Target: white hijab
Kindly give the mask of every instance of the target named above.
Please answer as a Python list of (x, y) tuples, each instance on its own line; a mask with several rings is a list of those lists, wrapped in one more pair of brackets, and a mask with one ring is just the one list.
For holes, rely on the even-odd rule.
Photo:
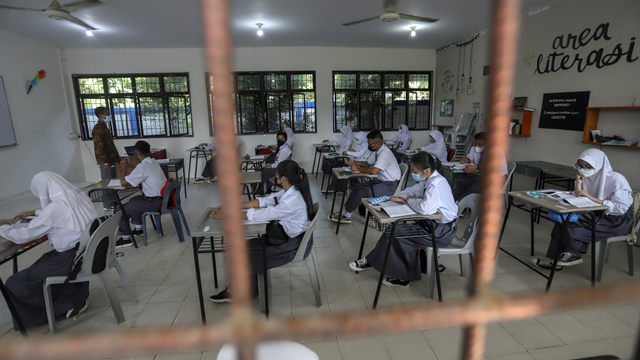
[(356, 139), (360, 141), (360, 145), (359, 143), (356, 148), (356, 152), (360, 152), (363, 148), (368, 148), (367, 133), (360, 131), (355, 136)]
[(287, 140), (286, 142), (289, 147), (292, 148), (296, 141), (294, 132), (293, 131), (291, 128), (288, 127), (284, 129), (284, 130), (287, 135)]
[(339, 152), (341, 153), (348, 150), (351, 145), (353, 141), (352, 130), (349, 126), (345, 126), (340, 129), (340, 132), (344, 135), (342, 139), (338, 141), (338, 145), (340, 146)]
[(435, 131), (430, 132), (429, 136), (435, 140), (435, 142), (430, 144), (425, 147), (425, 150), (434, 155), (442, 162), (447, 162), (447, 150), (445, 142), (444, 142), (442, 133), (437, 130), (433, 130)]
[(409, 130), (407, 126), (403, 124), (404, 125), (400, 125), (399, 132), (399, 133), (397, 137), (398, 142), (403, 142), (404, 144), (407, 140), (411, 140), (412, 138), (409, 132)]
[(588, 163), (596, 170), (595, 174), (585, 179), (583, 183), (583, 190), (585, 190), (591, 195), (601, 200), (605, 200), (616, 191), (623, 189), (631, 192), (630, 185), (624, 176), (613, 171), (606, 154), (600, 150), (596, 149), (587, 149), (580, 154), (579, 159)]
[(52, 172), (45, 171), (37, 174), (33, 177), (31, 184), (31, 191), (40, 199), (42, 211), (38, 217), (34, 220), (41, 224), (80, 232), (85, 230), (98, 216), (96, 211), (88, 196), (80, 191), (77, 187), (73, 185), (57, 174)]

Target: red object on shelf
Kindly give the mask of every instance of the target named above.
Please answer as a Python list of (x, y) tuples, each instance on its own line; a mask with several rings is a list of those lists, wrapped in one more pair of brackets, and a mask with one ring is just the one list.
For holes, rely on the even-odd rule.
[(151, 149), (151, 157), (155, 159), (166, 159), (166, 149)]

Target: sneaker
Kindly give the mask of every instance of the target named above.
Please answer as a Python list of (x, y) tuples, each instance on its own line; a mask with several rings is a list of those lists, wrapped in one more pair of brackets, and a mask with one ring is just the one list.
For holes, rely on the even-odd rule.
[(204, 178), (196, 178), (198, 179), (194, 179), (193, 181), (194, 185), (196, 183), (203, 183), (205, 182)]
[(339, 218), (337, 213), (335, 213), (327, 216), (327, 218), (330, 222), (331, 221), (338, 223), (339, 222), (345, 224), (350, 224), (352, 221), (350, 217), (340, 216), (340, 218)]
[(572, 253), (568, 252), (562, 252), (557, 264), (560, 266), (571, 266), (579, 264), (583, 262), (582, 258)]
[(209, 300), (215, 303), (230, 303), (231, 301), (231, 295), (227, 288), (225, 288), (225, 289), (218, 293), (218, 294), (210, 296)]
[(66, 314), (66, 318), (72, 318), (73, 316), (74, 320), (78, 315), (82, 313), (88, 308), (89, 302), (88, 298), (82, 304), (74, 308), (69, 310)]
[[(553, 261), (548, 259), (542, 259), (534, 257), (531, 258), (532, 263), (538, 267), (549, 270), (551, 270), (553, 265)], [(563, 266), (556, 266), (556, 271), (558, 272), (563, 270)]]
[(141, 236), (145, 233), (144, 232), (143, 229), (135, 229), (131, 231), (132, 235)]
[(213, 183), (218, 181), (218, 177), (216, 175), (214, 178), (207, 180), (207, 183)]
[(113, 206), (111, 207), (103, 207), (103, 210), (106, 211), (114, 211), (114, 207)]
[(130, 239), (132, 238), (126, 239), (121, 238), (116, 241), (116, 248), (118, 248), (129, 247), (133, 245), (133, 241)]
[(400, 287), (405, 287), (405, 288), (409, 286), (409, 280), (405, 281), (392, 277), (387, 277), (387, 278), (383, 280), (383, 284), (387, 286)]
[(358, 272), (363, 271), (370, 267), (372, 267), (371, 266), (366, 259), (367, 258), (363, 258), (350, 263), (349, 262), (349, 266), (353, 271)]
[(334, 190), (324, 189), (326, 190), (322, 190), (321, 193), (326, 194), (330, 194), (335, 192), (335, 190)]

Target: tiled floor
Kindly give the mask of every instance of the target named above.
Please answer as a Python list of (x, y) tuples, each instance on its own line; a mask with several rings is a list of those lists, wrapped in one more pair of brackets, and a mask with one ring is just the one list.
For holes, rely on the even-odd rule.
[[(116, 272), (113, 272), (126, 320), (118, 326), (99, 284), (92, 284), (89, 309), (75, 321), (65, 320), (57, 324), (61, 333), (76, 333), (157, 326), (199, 324), (200, 318), (190, 241), (179, 243), (172, 223), (168, 216), (162, 220), (166, 235), (162, 237), (150, 232), (148, 247), (122, 249), (124, 255), (120, 261), (139, 300), (138, 305), (132, 302)], [(603, 308), (579, 309), (521, 321), (491, 324), (487, 331), (486, 359), (533, 359), (538, 360), (571, 359), (586, 356), (613, 354), (625, 358), (631, 354), (640, 317), (640, 305), (636, 303)], [(353, 224), (341, 226), (340, 234), (336, 236), (334, 224), (325, 220), (331, 206), (331, 196), (327, 201), (319, 192), (319, 182), (312, 178), (313, 198), (321, 204), (314, 251), (322, 287), (322, 306), (317, 309), (307, 272), (304, 268), (276, 269), (272, 271), (273, 282), (272, 316), (288, 318), (320, 313), (357, 311), (371, 308), (378, 274), (374, 269), (355, 275), (346, 264), (356, 258), (364, 223), (363, 218), (355, 215)], [(336, 337), (306, 344), (323, 359), (399, 359), (458, 359), (460, 355), (462, 328), (420, 329), (404, 334), (383, 334), (367, 337)], [(542, 292), (546, 280), (502, 253), (499, 253), (493, 290), (498, 293)], [(529, 259), (529, 216), (521, 211), (512, 210), (502, 245), (519, 256)], [(218, 204), (217, 185), (206, 184), (189, 185), (189, 198), (184, 200), (183, 207), (189, 222), (196, 223), (204, 208)], [(379, 306), (403, 306), (434, 301), (425, 297), (425, 282), (414, 282), (406, 289), (383, 287)], [(442, 275), (443, 295), (445, 300), (467, 297), (467, 279), (460, 276), (457, 257), (443, 256), (440, 261), (448, 268)], [(603, 277), (603, 283), (633, 281), (626, 272), (626, 250), (622, 244), (614, 244)], [(554, 279), (553, 289), (589, 285), (590, 261), (587, 255), (584, 264), (566, 269)], [(9, 217), (21, 211), (39, 207), (39, 203), (34, 196), (27, 194), (0, 201), (0, 218)], [(205, 296), (209, 296), (222, 288), (214, 289), (211, 256), (200, 256)], [(536, 228), (536, 253), (542, 255), (546, 250), (551, 224), (543, 220)], [(217, 350), (197, 353), (149, 356), (138, 359), (215, 359)], [(205, 305), (208, 319), (212, 323), (223, 321), (228, 315), (229, 304), (217, 305), (207, 301)], [(9, 312), (3, 300), (0, 306), (0, 335), (7, 337), (19, 336), (12, 328)], [(50, 246), (44, 245), (20, 258), (21, 268), (34, 262)], [(225, 284), (226, 273), (222, 254), (217, 256), (220, 283)], [(370, 227), (366, 249), (370, 250), (380, 234)], [(0, 276), (5, 280), (11, 273), (11, 266), (5, 264), (0, 270)], [(47, 334), (47, 325), (31, 330), (32, 334)], [(640, 266), (640, 256), (636, 255), (635, 266)]]

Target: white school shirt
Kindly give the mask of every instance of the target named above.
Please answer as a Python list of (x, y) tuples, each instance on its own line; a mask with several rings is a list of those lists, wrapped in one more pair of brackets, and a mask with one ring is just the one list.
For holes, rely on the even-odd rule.
[(425, 215), (431, 215), (440, 212), (444, 218), (435, 220), (436, 222), (444, 224), (454, 221), (457, 217), (458, 207), (455, 202), (451, 188), (447, 180), (440, 174), (436, 170), (428, 179), (402, 191), (397, 195), (406, 199), (409, 196), (413, 197), (406, 202), (415, 212)]
[(274, 168), (281, 162), (287, 160), (287, 159), (292, 152), (291, 148), (285, 142), (285, 144), (281, 146), (276, 155), (276, 159), (272, 165), (272, 168)]
[[(471, 164), (475, 165), (479, 165), (482, 155), (482, 153), (477, 152), (474, 146), (467, 155), (466, 157), (471, 160)], [(503, 158), (501, 170), (501, 174), (506, 176), (508, 173), (506, 158), (503, 154)]]
[(347, 151), (347, 155), (353, 156), (355, 161), (367, 161), (371, 155), (373, 153), (369, 150), (367, 145), (364, 146), (362, 146), (360, 150), (356, 149), (356, 151)]
[(147, 197), (160, 197), (162, 187), (166, 184), (167, 179), (157, 161), (150, 157), (146, 157), (141, 163), (137, 165), (129, 175), (125, 176), (125, 179), (130, 185), (135, 186), (142, 184), (142, 192)]
[[(38, 223), (37, 217), (26, 226), (6, 225), (0, 226), (0, 236), (17, 244), (23, 244), (40, 238), (45, 235), (48, 235), (49, 242), (57, 252), (63, 252), (72, 249), (80, 240), (83, 231), (75, 231), (63, 228), (54, 227)], [(36, 210), (36, 215), (40, 214), (41, 210)]]
[(293, 238), (305, 232), (309, 227), (311, 222), (307, 217), (307, 211), (306, 204), (300, 192), (295, 186), (291, 186), (288, 191), (282, 190), (276, 193), (266, 197), (258, 198), (260, 204), (260, 208), (252, 208), (247, 211), (247, 219), (251, 221), (267, 221), (278, 220), (289, 237)]
[(385, 182), (390, 181), (399, 181), (402, 175), (397, 160), (391, 150), (387, 146), (383, 144), (381, 148), (377, 152), (372, 154), (367, 161), (371, 165), (376, 168), (380, 169), (377, 180)]

